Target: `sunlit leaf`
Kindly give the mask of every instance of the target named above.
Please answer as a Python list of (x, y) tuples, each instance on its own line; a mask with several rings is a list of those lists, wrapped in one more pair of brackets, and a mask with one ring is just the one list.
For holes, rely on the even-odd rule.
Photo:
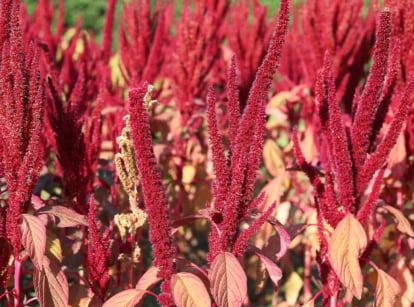
[(329, 259), (331, 264), (342, 284), (350, 290), (353, 295), (359, 299), (361, 299), (363, 284), (363, 278), (359, 262), (359, 255), (363, 252), (367, 245), (367, 237), (364, 229), (357, 219), (349, 212), (338, 224), (332, 235), (329, 244)]
[(296, 302), (298, 298), (300, 292), (303, 286), (303, 281), (299, 274), (296, 272), (292, 272), (287, 278), (287, 279), (283, 286), (287, 302), (291, 305), (295, 305)]
[(388, 205), (384, 205), (384, 206), (379, 207), (385, 209), (387, 212), (391, 214), (396, 221), (397, 225), (397, 228), (400, 232), (405, 234), (411, 237), (414, 237), (414, 232), (408, 220), (399, 209), (396, 208)]
[(192, 182), (196, 174), (196, 169), (193, 165), (189, 164), (185, 164), (183, 167), (182, 172), (182, 183), (184, 184), (188, 184)]
[(383, 307), (394, 306), (397, 298), (400, 293), (401, 293), (401, 289), (399, 285), (396, 280), (379, 268), (377, 272), (378, 273), (376, 289), (375, 297), (375, 301), (374, 303), (376, 307)]
[(59, 240), (55, 234), (49, 231), (47, 233), (46, 248), (45, 252), (48, 257), (52, 260), (58, 263), (62, 262), (62, 248)]
[(298, 97), (294, 95), (295, 94), (290, 91), (281, 91), (273, 97), (271, 98), (266, 107), (269, 108), (277, 108), (284, 102), (288, 100), (295, 100), (299, 99)]
[(178, 307), (201, 307), (210, 306), (211, 302), (209, 294), (203, 282), (194, 274), (185, 272), (181, 272), (172, 276), (171, 283), (172, 292), (175, 302)]
[[(280, 199), (282, 188), (282, 184), (286, 174), (284, 171), (281, 175), (275, 178), (268, 183), (262, 190), (265, 194), (263, 202), (258, 205), (258, 211), (264, 212), (275, 202), (280, 205)], [(274, 233), (272, 225), (266, 223), (261, 226), (259, 231), (255, 234), (252, 241), (255, 246), (259, 248), (263, 248), (267, 243), (269, 239), (272, 235)], [(272, 214), (275, 219), (278, 213), (281, 208), (278, 206)]]
[(396, 307), (410, 307), (414, 305), (414, 276), (411, 271), (406, 262), (407, 259), (401, 255), (398, 255), (388, 273), (391, 276), (395, 279), (401, 288), (402, 292), (401, 295), (397, 298)]
[(158, 277), (157, 278), (158, 268), (153, 266), (146, 270), (146, 271), (141, 277), (138, 282), (136, 286), (137, 289), (149, 290), (151, 288), (162, 280), (162, 278)]
[(212, 293), (215, 301), (220, 307), (233, 307), (241, 306), (247, 299), (247, 277), (236, 257), (232, 253), (224, 252), (215, 257), (209, 272)]
[(37, 268), (37, 269), (41, 270), (46, 247), (46, 229), (43, 223), (36, 217), (32, 215), (28, 214), (22, 214), (22, 223), (20, 224), (20, 228), (22, 244), (28, 253), (33, 263)]
[(62, 206), (57, 205), (53, 206), (47, 206), (43, 207), (36, 211), (36, 215), (41, 214), (50, 214), (58, 218), (56, 226), (64, 228), (65, 227), (73, 227), (81, 225), (88, 226), (87, 217), (78, 213), (72, 209)]
[(130, 289), (122, 291), (118, 293), (112, 297), (103, 304), (104, 307), (119, 307), (123, 306), (128, 307), (133, 307), (140, 302), (143, 298), (153, 286), (162, 280), (162, 278), (157, 277), (158, 269), (155, 267), (150, 267), (141, 277), (138, 282), (135, 289)]
[(275, 142), (271, 140), (267, 140), (264, 145), (263, 152), (263, 160), (266, 168), (272, 176), (276, 177), (283, 173), (285, 166), (284, 162), (282, 158), (282, 151), (279, 147)]
[(139, 302), (145, 294), (145, 290), (137, 289), (127, 289), (129, 290), (124, 290), (120, 292), (113, 296), (109, 299), (103, 304), (103, 307), (135, 307), (135, 305), (139, 303)]
[(40, 306), (45, 307), (51, 306), (52, 307), (68, 307), (68, 292), (69, 292), (67, 279), (59, 264), (49, 260), (47, 257), (44, 257), (42, 270), (35, 269), (33, 277), (33, 282), (35, 290)]
[(395, 178), (401, 178), (403, 177), (407, 167), (407, 162), (406, 156), (407, 158), (407, 153), (404, 133), (401, 133), (399, 136), (395, 145), (391, 151), (388, 158), (388, 166), (390, 170), (391, 168), (392, 177)]

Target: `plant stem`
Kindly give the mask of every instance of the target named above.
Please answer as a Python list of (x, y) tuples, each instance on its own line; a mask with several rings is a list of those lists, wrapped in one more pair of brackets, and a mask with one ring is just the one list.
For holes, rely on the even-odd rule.
[(336, 306), (337, 300), (337, 295), (338, 293), (337, 292), (331, 297), (330, 302), (330, 307), (336, 307), (337, 305)]
[(20, 284), (19, 286), (22, 260), (18, 256), (15, 260), (14, 265), (15, 263), (14, 278), (14, 305), (17, 307), (19, 306), (20, 290)]

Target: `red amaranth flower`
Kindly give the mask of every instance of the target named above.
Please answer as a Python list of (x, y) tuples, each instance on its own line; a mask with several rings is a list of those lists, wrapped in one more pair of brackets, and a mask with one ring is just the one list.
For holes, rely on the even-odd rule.
[(102, 235), (100, 229), (102, 224), (97, 219), (95, 209), (96, 211), (96, 207), (93, 196), (92, 194), (89, 201), (88, 224), (89, 224), (88, 231), (90, 235), (90, 243), (85, 240), (85, 246), (87, 253), (86, 264), (88, 275), (88, 281), (94, 293), (103, 301), (107, 292), (109, 277), (108, 273), (111, 251), (109, 241), (111, 234), (110, 228), (107, 228)]
[(128, 84), (138, 84), (143, 81), (147, 81), (151, 83), (155, 82), (160, 73), (164, 57), (163, 51), (166, 40), (167, 29), (165, 12), (160, 10), (160, 1), (158, 0), (155, 9), (151, 14), (151, 5), (149, 0), (132, 0), (128, 4), (124, 3), (123, 14), (123, 20), (120, 20), (119, 27), (119, 52), (122, 63), (121, 69)]
[[(269, 44), (277, 20), (276, 16), (268, 22), (268, 10), (267, 6), (262, 6), (258, 0), (242, 0), (232, 4), (232, 12), (229, 16), (229, 21), (226, 30), (226, 36), (230, 48), (235, 55), (240, 69), (239, 84), (241, 110), (245, 107), (248, 97), (249, 92), (256, 75), (256, 71), (266, 54)], [(251, 22), (248, 21), (250, 13), (252, 14)]]
[(9, 14), (9, 28), (4, 28), (9, 34), (2, 33), (5, 39), (0, 47), (2, 51), (0, 65), (0, 127), (0, 137), (2, 149), (2, 163), (9, 194), (7, 214), (7, 231), (16, 257), (21, 248), (21, 244), (18, 226), (20, 219), (20, 214), (27, 211), (30, 201), (33, 189), (37, 181), (42, 162), (42, 147), (39, 143), (42, 125), (44, 94), (44, 88), (40, 80), (39, 69), (39, 63), (40, 51), (36, 43), (30, 42), (27, 53), (23, 53), (22, 38), (19, 16), (20, 10), (20, 1), (14, 1), (11, 8), (8, 2), (2, 2), (2, 16)]
[[(139, 88), (134, 88), (129, 90), (128, 97), (131, 128), (131, 136), (135, 150), (135, 155), (140, 177), (149, 227), (149, 238), (152, 245), (154, 258), (153, 265), (159, 268), (158, 275), (166, 280), (165, 283), (169, 283), (170, 277), (175, 271), (175, 266), (176, 250), (173, 244), (171, 236), (171, 223), (169, 217), (169, 206), (162, 183), (160, 171), (154, 153), (149, 119), (146, 107), (144, 103), (144, 98), (148, 90), (148, 85), (145, 81)], [(163, 286), (168, 288), (167, 285)]]
[[(249, 203), (263, 147), (263, 142), (265, 119), (264, 106), (267, 100), (272, 80), (277, 68), (288, 25), (289, 11), (289, 1), (285, 0), (281, 2), (278, 24), (270, 42), (268, 53), (258, 71), (249, 96), (246, 107), (241, 118), (238, 112), (237, 91), (235, 78), (236, 66), (234, 57), (229, 70), (228, 79), (229, 123), (233, 133), (237, 131), (234, 127), (238, 126), (237, 133), (229, 134), (231, 154), (228, 159), (228, 163), (224, 165), (224, 146), (217, 130), (217, 124), (214, 112), (214, 98), (210, 91), (208, 101), (208, 125), (210, 145), (213, 153), (214, 168), (216, 177), (213, 182), (214, 189), (215, 207), (220, 213), (222, 220), (217, 223), (218, 230), (213, 230), (209, 238), (210, 246), (209, 262), (213, 260), (219, 251), (233, 251), (238, 236), (238, 225), (254, 207)], [(242, 253), (245, 246), (246, 234), (253, 232), (258, 225), (252, 224), (252, 229), (247, 231), (237, 245), (237, 254)]]
[[(344, 215), (350, 212), (356, 214), (361, 223), (366, 224), (377, 205), (381, 190), (381, 184), (385, 169), (385, 164), (390, 153), (397, 140), (407, 116), (408, 109), (413, 100), (414, 86), (414, 77), (406, 84), (404, 94), (400, 95), (394, 91), (394, 83), (398, 69), (399, 47), (390, 48), (391, 18), (389, 9), (385, 8), (380, 14), (378, 19), (376, 48), (374, 55), (374, 63), (371, 69), (362, 95), (356, 93), (354, 100), (356, 112), (352, 122), (346, 127), (345, 117), (341, 114), (336, 95), (336, 90), (328, 52), (326, 53), (322, 70), (319, 74), (316, 86), (316, 97), (319, 109), (319, 114), (325, 145), (319, 148), (327, 151), (320, 154), (327, 158), (324, 172), (320, 172), (306, 161), (300, 149), (295, 127), (293, 137), (294, 151), (297, 162), (300, 167), (308, 176), (315, 190), (315, 200), (318, 217), (319, 230), (323, 228), (323, 219), (335, 228)], [(323, 293), (325, 302), (339, 291), (338, 280), (328, 262), (323, 258), (326, 253), (328, 244), (325, 235), (320, 231), (319, 236), (321, 249), (318, 264), (324, 288)], [(390, 99), (396, 100), (398, 105), (387, 132), (378, 145), (374, 144), (386, 117), (383, 112), (387, 112)], [(381, 224), (363, 255), (368, 256), (384, 229)], [(364, 194), (375, 173), (377, 173), (367, 199)], [(325, 183), (320, 179), (325, 173)]]
[(204, 105), (196, 102), (195, 104), (195, 99), (201, 99), (205, 97), (207, 86), (211, 80), (211, 72), (220, 54), (220, 45), (223, 38), (219, 30), (221, 21), (217, 15), (215, 10), (206, 3), (201, 4), (197, 2), (192, 12), (189, 2), (186, 2), (176, 27), (176, 35), (171, 40), (170, 64), (167, 68), (166, 72), (172, 79), (172, 86), (176, 98), (175, 102), (177, 105), (181, 115), (181, 123), (185, 126), (192, 115)]
[(365, 158), (369, 148), (369, 142), (372, 131), (372, 127), (375, 117), (373, 110), (377, 110), (379, 101), (379, 97), (381, 92), (387, 71), (387, 64), (390, 46), (391, 24), (391, 12), (387, 7), (379, 16), (374, 55), (374, 62), (370, 70), (366, 84), (358, 103), (351, 131), (352, 158), (354, 162), (354, 169), (359, 170), (365, 162)]

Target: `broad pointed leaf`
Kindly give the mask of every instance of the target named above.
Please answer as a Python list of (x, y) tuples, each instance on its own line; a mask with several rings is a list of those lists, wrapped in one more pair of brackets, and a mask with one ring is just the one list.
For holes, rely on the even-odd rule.
[(68, 283), (64, 273), (61, 268), (61, 266), (53, 261), (51, 261), (46, 257), (44, 257), (43, 266), (41, 270), (35, 269), (33, 277), (33, 281), (35, 290), (40, 306), (45, 307), (68, 307), (68, 298), (69, 294)]
[(204, 283), (194, 274), (185, 272), (181, 272), (172, 276), (171, 283), (172, 292), (174, 300), (178, 307), (207, 307), (211, 305), (210, 295), (205, 287)]
[(234, 307), (241, 306), (247, 299), (247, 278), (244, 271), (236, 257), (232, 254), (228, 252), (223, 252), (214, 259), (209, 272), (212, 293), (215, 301), (220, 307)]
[(266, 168), (273, 177), (277, 177), (278, 176), (282, 173), (284, 172), (285, 166), (284, 162), (282, 158), (283, 154), (282, 151), (275, 141), (268, 139), (265, 143), (263, 149), (263, 160)]
[(344, 286), (350, 290), (353, 295), (359, 299), (361, 299), (363, 284), (363, 278), (359, 262), (359, 257), (366, 247), (367, 245), (367, 237), (364, 229), (357, 219), (349, 212), (338, 224), (332, 235), (329, 244), (329, 260), (338, 277)]
[(129, 289), (120, 292), (115, 295), (108, 300), (103, 304), (103, 307), (135, 307), (136, 304), (138, 304), (146, 292), (146, 290), (138, 289)]
[(162, 280), (162, 278), (157, 277), (158, 269), (153, 266), (148, 269), (141, 277), (138, 282), (135, 289), (130, 289), (120, 292), (105, 302), (103, 306), (106, 307), (117, 306), (115, 307), (125, 306), (129, 306), (133, 307), (140, 302), (143, 298), (153, 286)]
[(393, 216), (397, 223), (397, 229), (401, 232), (411, 237), (414, 237), (414, 232), (412, 228), (411, 227), (410, 223), (406, 217), (405, 217), (401, 211), (394, 207), (387, 205), (379, 207), (383, 208)]
[(49, 214), (54, 216), (58, 218), (56, 226), (61, 228), (68, 227), (75, 227), (81, 225), (88, 226), (88, 222), (87, 217), (78, 213), (72, 209), (63, 206), (56, 205), (52, 206), (47, 206), (43, 207), (36, 211), (36, 215), (41, 214)]
[(158, 272), (158, 268), (153, 266), (152, 266), (142, 275), (138, 282), (136, 286), (137, 289), (141, 289), (148, 290), (152, 288), (155, 285), (163, 279), (159, 277), (157, 277)]
[(280, 222), (275, 219), (272, 219), (271, 223), (277, 232), (277, 236), (274, 238), (277, 238), (279, 243), (280, 248), (278, 252), (276, 253), (275, 257), (275, 261), (277, 261), (286, 254), (286, 253), (291, 242), (291, 238), (289, 234), (285, 228)]
[(401, 289), (397, 281), (389, 275), (382, 270), (378, 268), (378, 273), (376, 289), (375, 298), (375, 303), (374, 303), (376, 307), (383, 307), (394, 306), (398, 296), (401, 292)]
[(271, 280), (275, 290), (276, 292), (278, 288), (280, 281), (282, 277), (282, 270), (277, 266), (278, 265), (262, 254), (257, 252), (255, 252), (255, 256), (256, 254), (265, 267)]
[(48, 257), (53, 261), (58, 262), (56, 263), (61, 263), (62, 259), (62, 248), (59, 240), (56, 235), (52, 232), (51, 231), (47, 231), (47, 235), (46, 248), (45, 252), (47, 256)]
[(28, 253), (33, 263), (39, 271), (40, 269), (41, 271), (46, 247), (46, 229), (44, 225), (41, 220), (34, 216), (29, 214), (22, 214), (22, 222), (20, 225), (20, 230), (21, 234), (22, 244)]
[(287, 302), (290, 306), (294, 306), (298, 299), (300, 292), (302, 289), (304, 283), (302, 278), (301, 277), (297, 272), (293, 271), (289, 275), (283, 285), (285, 296)]
[(163, 279), (157, 276), (158, 272), (158, 268), (153, 266), (152, 266), (142, 275), (137, 284), (135, 288), (140, 291), (135, 296), (134, 300), (134, 304), (138, 304), (143, 298), (147, 293), (147, 289), (148, 291)]

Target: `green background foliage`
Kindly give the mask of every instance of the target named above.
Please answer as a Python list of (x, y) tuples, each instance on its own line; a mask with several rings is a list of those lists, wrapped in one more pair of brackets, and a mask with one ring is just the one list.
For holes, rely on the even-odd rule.
[[(89, 0), (64, 0), (65, 14), (65, 24), (68, 28), (74, 25), (80, 13), (82, 14), (82, 28), (88, 30), (92, 30), (97, 41), (100, 41), (102, 29), (104, 24), (104, 20), (107, 4), (107, 0), (97, 0), (93, 1)], [(117, 38), (118, 18), (122, 11), (122, 4), (125, 0), (118, 0), (117, 3), (114, 33), (114, 42), (116, 46)], [(274, 11), (278, 8), (280, 0), (260, 0), (260, 3), (265, 4), (269, 6), (269, 17), (274, 16)], [(33, 13), (37, 0), (22, 0), (26, 3), (29, 12)], [(179, 14), (181, 5), (180, 6), (181, 1), (177, 1), (178, 3), (176, 10), (177, 15)], [(364, 0), (365, 4), (368, 4), (371, 0)], [(300, 2), (300, 0), (294, 0), (296, 4)], [(56, 4), (57, 8), (57, 0), (54, 0)], [(155, 4), (155, 0), (152, 0)]]

